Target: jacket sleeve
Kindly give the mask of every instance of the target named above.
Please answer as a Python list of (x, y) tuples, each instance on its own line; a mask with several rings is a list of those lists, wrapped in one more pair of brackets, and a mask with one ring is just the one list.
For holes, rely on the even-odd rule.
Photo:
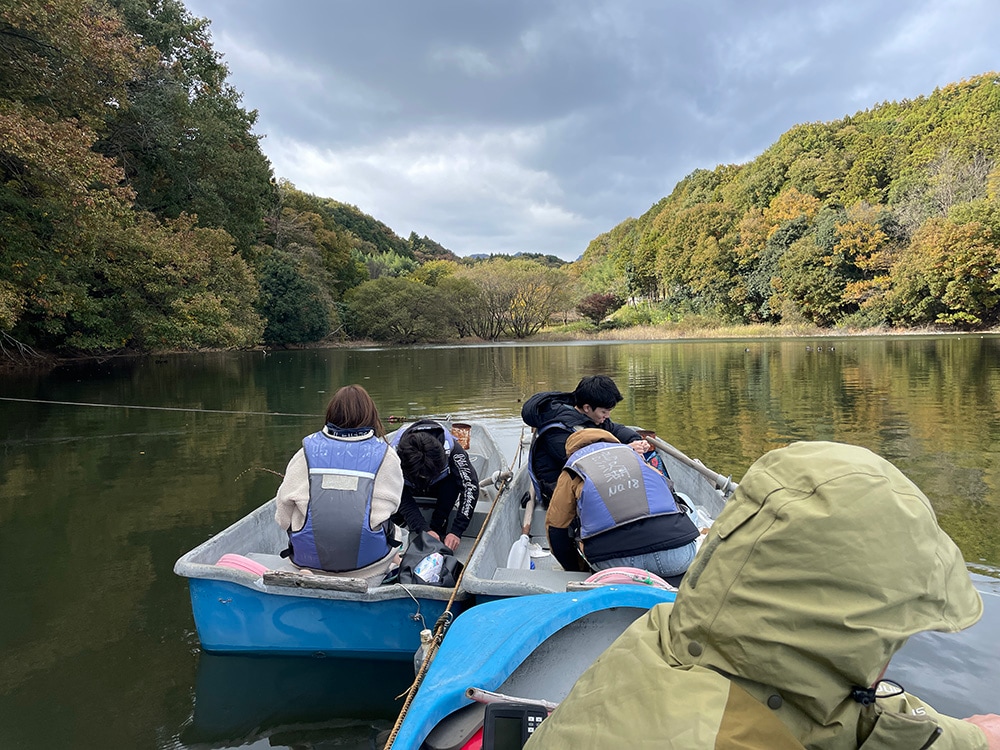
[(477, 504), (480, 492), (478, 475), (467, 452), (460, 446), (456, 444), (453, 449), (450, 460), (450, 470), (453, 476), (457, 479), (461, 489), (458, 498), (458, 506), (455, 517), (451, 525), (450, 533), (461, 537), (467, 528)]
[(989, 744), (983, 731), (974, 724), (941, 713), (936, 710), (919, 698), (908, 693), (899, 696), (900, 705), (891, 707), (899, 713), (930, 718), (941, 728), (941, 734), (933, 744), (933, 750), (989, 750)]
[(399, 509), (404, 483), (399, 458), (394, 449), (389, 448), (376, 475), (371, 507), (370, 518), (371, 529), (375, 529), (386, 521)]
[(305, 523), (309, 500), (309, 482), (308, 467), (303, 448), (293, 455), (287, 465), (284, 476), (275, 496), (276, 505), (275, 516), (276, 523), (284, 530), (299, 531)]
[(615, 423), (608, 419), (600, 427), (611, 433), (623, 444), (627, 444), (641, 439), (639, 433), (628, 427)]
[(550, 504), (546, 512), (546, 528), (560, 528), (565, 529), (569, 527), (578, 514), (577, 507), (579, 488), (584, 483), (569, 470), (564, 469), (560, 474), (553, 493)]
[(577, 505), (579, 492), (584, 482), (569, 471), (563, 470), (560, 474), (546, 516), (547, 534), (552, 554), (564, 569), (570, 571), (586, 571), (588, 568), (580, 556), (575, 542), (569, 529), (577, 516)]
[(412, 490), (404, 485), (399, 506), (399, 511), (408, 530), (412, 533), (431, 530), (428, 524), (415, 500)]

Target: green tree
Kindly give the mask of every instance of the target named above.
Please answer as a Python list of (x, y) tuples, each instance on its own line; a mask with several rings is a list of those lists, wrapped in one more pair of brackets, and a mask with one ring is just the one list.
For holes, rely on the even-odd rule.
[(794, 318), (789, 311), (794, 310), (818, 326), (830, 326), (839, 319), (844, 312), (844, 301), (843, 294), (845, 283), (837, 257), (827, 252), (818, 242), (815, 234), (811, 234), (794, 241), (779, 261), (781, 299), (785, 302), (781, 309), (782, 318)]
[(517, 289), (508, 313), (508, 331), (516, 338), (525, 338), (536, 333), (547, 324), (553, 315), (569, 306), (567, 292), (570, 285), (568, 279), (559, 269), (544, 266), (536, 261), (513, 260), (508, 263), (508, 278), (515, 284)]
[(978, 222), (958, 225), (943, 219), (932, 219), (922, 226), (891, 271), (892, 286), (888, 296), (894, 319), (913, 324), (941, 323), (973, 328), (996, 322), (1000, 313), (1000, 247), (991, 229)]
[(423, 264), (412, 272), (409, 277), (414, 280), (432, 286), (437, 286), (445, 279), (457, 273), (460, 267), (457, 262), (450, 260), (433, 260)]
[(125, 102), (128, 82), (136, 75), (142, 56), (131, 35), (99, 3), (82, 0), (17, 0), (0, 8), (0, 50), (5, 64), (0, 65), (0, 314), (1, 329), (29, 343), (58, 347), (65, 340), (67, 315), (86, 300), (89, 290), (81, 277), (91, 267), (103, 238), (115, 236), (128, 221), (133, 193), (122, 185), (123, 174), (113, 161), (91, 150), (109, 102)]
[(383, 253), (373, 252), (355, 251), (355, 260), (361, 263), (367, 270), (368, 275), (372, 280), (384, 277), (401, 277), (409, 275), (417, 269), (418, 265), (414, 259), (391, 251)]
[(423, 264), (433, 262), (446, 261), (456, 262), (458, 259), (455, 254), (438, 243), (425, 236), (420, 238), (415, 232), (411, 232), (407, 242), (414, 258), (419, 262)]
[(553, 314), (568, 303), (564, 293), (568, 285), (566, 276), (558, 269), (544, 266), (536, 261), (495, 258), (461, 272), (461, 276), (471, 281), (479, 291), (476, 308), (469, 325), (477, 336), (487, 340), (495, 340), (507, 335), (524, 338), (535, 333), (545, 325)]
[(280, 181), (279, 186), (280, 205), (266, 220), (269, 244), (278, 249), (287, 250), (298, 248), (300, 254), (307, 250), (314, 253), (320, 263), (314, 267), (302, 268), (303, 273), (318, 277), (333, 298), (338, 300), (344, 291), (371, 278), (361, 259), (361, 249), (371, 248), (348, 229), (338, 224), (334, 213), (329, 210), (329, 201), (298, 191), (288, 181)]
[(265, 342), (274, 344), (315, 342), (329, 333), (332, 313), (329, 296), (318, 283), (301, 272), (295, 257), (288, 252), (274, 251), (262, 264), (259, 272), (260, 286), (260, 299), (259, 310), (267, 321), (263, 336)]
[(224, 228), (232, 235), (241, 254), (248, 259), (263, 229), (263, 219), (277, 200), (270, 164), (260, 149), (258, 137), (251, 133), (258, 114), (240, 107), (241, 95), (227, 82), (228, 70), (211, 44), (208, 20), (192, 17), (179, 0), (111, 0), (129, 26), (157, 56), (155, 63), (144, 66), (142, 75), (129, 83), (125, 107), (106, 109), (107, 127), (97, 148), (123, 165), (130, 186), (136, 191), (138, 206), (160, 217), (175, 218), (184, 212), (197, 215), (200, 226)]
[(254, 309), (259, 288), (246, 262), (235, 251), (231, 237), (224, 230), (196, 228), (193, 217), (183, 215), (174, 221), (157, 222), (151, 215), (140, 215), (136, 224), (121, 233), (107, 236), (102, 251), (92, 260), (90, 276), (84, 278), (92, 293), (66, 315), (67, 344), (83, 350), (127, 348), (150, 350), (247, 347), (260, 342), (264, 324)]
[(381, 277), (364, 283), (348, 291), (344, 299), (349, 315), (351, 333), (358, 337), (403, 344), (446, 339), (440, 324), (440, 313), (445, 304), (438, 289), (408, 279), (393, 277)]
[(473, 324), (477, 319), (478, 312), (481, 308), (480, 291), (472, 281), (456, 273), (444, 276), (437, 282), (436, 287), (441, 295), (442, 319), (452, 326), (460, 339), (477, 335)]

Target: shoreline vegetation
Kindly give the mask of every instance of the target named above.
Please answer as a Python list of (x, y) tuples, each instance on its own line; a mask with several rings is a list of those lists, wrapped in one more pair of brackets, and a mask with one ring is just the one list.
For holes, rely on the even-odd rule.
[(682, 322), (604, 329), (582, 329), (576, 325), (552, 326), (524, 339), (505, 338), (491, 341), (473, 337), (415, 344), (395, 344), (366, 339), (333, 340), (274, 346), (259, 346), (247, 348), (221, 348), (179, 349), (155, 351), (125, 351), (69, 355), (26, 349), (13, 351), (9, 342), (0, 353), (0, 374), (19, 374), (44, 372), (66, 365), (102, 362), (119, 359), (147, 359), (166, 356), (220, 352), (256, 351), (265, 355), (273, 352), (326, 349), (449, 347), (520, 344), (527, 345), (585, 342), (602, 343), (651, 343), (690, 342), (702, 340), (733, 340), (742, 341), (815, 338), (900, 337), (989, 336), (1000, 335), (1000, 327), (973, 331), (934, 327), (910, 328), (875, 327), (862, 329), (844, 328), (822, 328), (806, 324), (687, 325)]
[(445, 246), (412, 230), (406, 238), (378, 219), (333, 198), (307, 194), (276, 174), (254, 131), (258, 113), (243, 109), (222, 56), (211, 47), (210, 20), (193, 16), (179, 0), (98, 3), (94, 0), (24, 0), (0, 11), (9, 64), (0, 103), (11, 138), (0, 138), (0, 214), (4, 225), (0, 287), (0, 369), (39, 368), (73, 360), (181, 352), (352, 346), (471, 345), (489, 342), (646, 341), (793, 336), (886, 335), (992, 330), (1000, 324), (1000, 75), (991, 71), (901, 102), (885, 102), (835, 120), (795, 125), (750, 162), (695, 169), (648, 209), (599, 235), (571, 263), (545, 253), (548, 248), (498, 248), (489, 254)]

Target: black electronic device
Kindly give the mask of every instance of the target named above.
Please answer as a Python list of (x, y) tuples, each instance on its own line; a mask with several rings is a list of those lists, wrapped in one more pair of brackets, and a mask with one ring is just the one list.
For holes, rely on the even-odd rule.
[(541, 706), (524, 703), (488, 703), (486, 707), (483, 729), (483, 750), (521, 750), (528, 739), (538, 726), (548, 715), (547, 710)]

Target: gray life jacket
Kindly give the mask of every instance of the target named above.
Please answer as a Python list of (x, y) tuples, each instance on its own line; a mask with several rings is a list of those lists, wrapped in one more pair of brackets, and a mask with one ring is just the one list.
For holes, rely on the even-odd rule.
[(374, 436), (362, 441), (337, 440), (320, 431), (304, 438), (303, 445), (309, 472), (309, 502), (304, 525), (299, 531), (289, 533), (291, 560), (298, 566), (334, 572), (344, 572), (363, 568), (385, 557), (392, 547), (392, 532), (390, 520), (372, 530), (370, 518), (375, 478), (388, 449), (386, 442)]
[(585, 446), (571, 455), (566, 466), (585, 481), (578, 504), (581, 539), (586, 539), (644, 518), (682, 513), (662, 474), (650, 466), (631, 448), (624, 445), (599, 442)]

